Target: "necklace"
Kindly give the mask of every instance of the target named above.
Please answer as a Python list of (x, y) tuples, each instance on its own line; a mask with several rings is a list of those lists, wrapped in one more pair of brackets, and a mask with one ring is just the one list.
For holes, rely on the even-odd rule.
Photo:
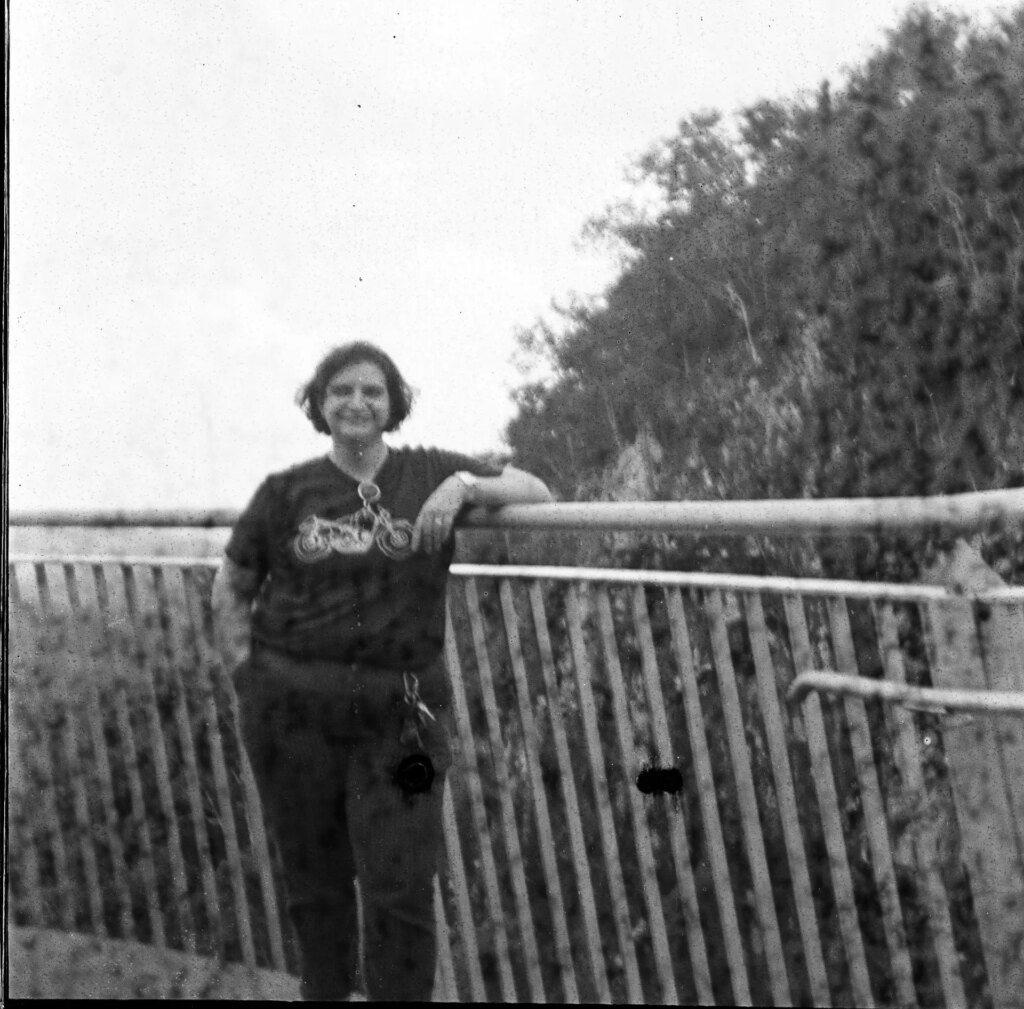
[(328, 457), (332, 464), (345, 475), (359, 484), (373, 481), (383, 468), (389, 457), (389, 450), (387, 445), (383, 445), (383, 453), (379, 461), (371, 468), (365, 470), (360, 467), (351, 469), (338, 460), (336, 447), (328, 453)]

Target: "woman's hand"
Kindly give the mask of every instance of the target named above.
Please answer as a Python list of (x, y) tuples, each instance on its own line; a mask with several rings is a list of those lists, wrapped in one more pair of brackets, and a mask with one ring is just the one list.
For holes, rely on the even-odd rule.
[(414, 551), (422, 548), (425, 553), (437, 553), (452, 534), (455, 519), (467, 500), (468, 488), (458, 477), (452, 476), (445, 479), (426, 500), (416, 520), (413, 531), (412, 546)]

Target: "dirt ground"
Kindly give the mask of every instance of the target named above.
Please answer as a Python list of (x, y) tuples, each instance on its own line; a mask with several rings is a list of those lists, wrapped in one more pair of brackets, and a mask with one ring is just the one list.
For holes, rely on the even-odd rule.
[(10, 928), (9, 933), (9, 994), (11, 998), (92, 999), (174, 998), (179, 999), (222, 999), (296, 1001), (300, 998), (298, 979), (283, 973), (256, 969), (131, 942), (33, 928)]

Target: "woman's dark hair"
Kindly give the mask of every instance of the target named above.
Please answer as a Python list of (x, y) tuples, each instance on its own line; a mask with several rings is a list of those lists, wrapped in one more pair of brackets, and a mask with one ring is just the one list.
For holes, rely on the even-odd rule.
[(332, 349), (318, 364), (311, 379), (298, 390), (295, 400), (319, 433), (330, 434), (330, 429), (322, 414), (321, 408), (328, 383), (342, 369), (357, 363), (369, 362), (379, 367), (383, 374), (390, 402), (390, 412), (385, 431), (395, 431), (411, 412), (413, 393), (390, 356), (374, 344), (364, 341), (355, 341)]

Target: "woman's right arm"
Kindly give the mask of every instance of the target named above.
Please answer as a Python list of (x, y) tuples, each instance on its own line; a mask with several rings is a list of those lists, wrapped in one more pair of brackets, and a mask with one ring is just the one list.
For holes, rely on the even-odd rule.
[(215, 577), (212, 590), (212, 601), (216, 644), (226, 671), (230, 674), (243, 662), (249, 658), (251, 647), (251, 608), (259, 587), (258, 577), (255, 572), (246, 569), (225, 557)]

